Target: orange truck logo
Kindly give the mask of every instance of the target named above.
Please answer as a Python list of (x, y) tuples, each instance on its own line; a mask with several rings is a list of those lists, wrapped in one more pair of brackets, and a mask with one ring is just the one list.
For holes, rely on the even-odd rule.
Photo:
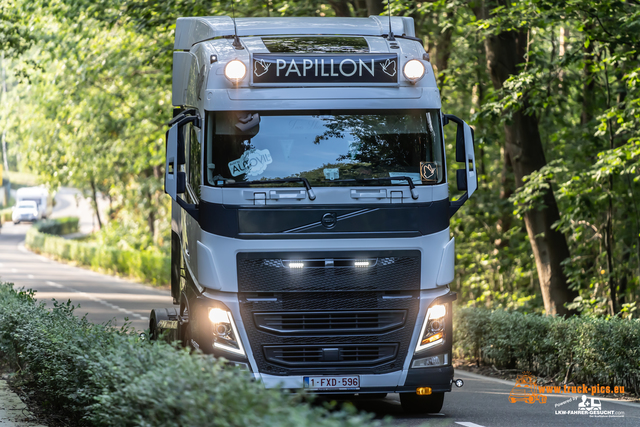
[(527, 374), (517, 376), (515, 385), (512, 389), (509, 395), (509, 400), (512, 404), (518, 401), (523, 401), (527, 403), (532, 404), (537, 401), (542, 404), (546, 403), (547, 397), (539, 393), (539, 389), (536, 383), (535, 377)]

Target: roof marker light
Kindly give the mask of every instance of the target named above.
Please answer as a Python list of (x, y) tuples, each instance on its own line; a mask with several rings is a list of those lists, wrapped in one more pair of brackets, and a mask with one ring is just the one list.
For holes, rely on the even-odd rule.
[(413, 59), (404, 64), (403, 72), (406, 78), (415, 84), (418, 81), (424, 76), (426, 70), (424, 65), (420, 60)]

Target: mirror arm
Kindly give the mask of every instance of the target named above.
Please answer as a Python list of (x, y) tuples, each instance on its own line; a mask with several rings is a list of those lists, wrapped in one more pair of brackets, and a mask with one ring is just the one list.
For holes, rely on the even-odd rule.
[(468, 199), (468, 192), (464, 191), (466, 192), (458, 199), (450, 202), (449, 213), (450, 211), (450, 217), (454, 217), (453, 216)]
[(194, 204), (190, 204), (185, 201), (181, 198), (177, 196), (176, 201), (184, 210), (198, 222), (199, 222), (199, 210), (198, 205)]

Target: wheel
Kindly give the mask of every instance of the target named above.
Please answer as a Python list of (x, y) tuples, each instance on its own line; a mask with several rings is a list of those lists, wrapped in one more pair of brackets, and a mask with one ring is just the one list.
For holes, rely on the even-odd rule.
[(442, 409), (444, 398), (444, 392), (434, 393), (430, 395), (422, 396), (418, 395), (415, 393), (401, 393), (400, 396), (401, 406), (406, 413), (412, 413), (416, 414), (421, 413), (438, 413)]
[(532, 404), (533, 404), (535, 400), (534, 399), (531, 395), (527, 400), (527, 403)]
[(20, 221), (14, 221), (14, 225), (16, 225), (20, 223)]
[(162, 338), (169, 343), (176, 339), (176, 332), (174, 324), (177, 323), (177, 314), (175, 308), (162, 308), (160, 309), (153, 309), (150, 314), (149, 323), (149, 336), (150, 340), (157, 340)]
[(152, 340), (157, 340), (159, 335), (157, 321), (156, 313), (155, 310), (152, 310), (150, 315), (149, 324), (149, 339)]
[(541, 404), (542, 404), (546, 403), (547, 399), (547, 396), (540, 396), (539, 399), (541, 400), (539, 400)]

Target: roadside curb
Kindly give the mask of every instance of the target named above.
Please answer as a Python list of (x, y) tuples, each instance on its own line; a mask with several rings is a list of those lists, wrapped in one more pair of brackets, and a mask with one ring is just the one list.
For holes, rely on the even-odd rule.
[(0, 378), (0, 427), (46, 427), (35, 422), (35, 418), (22, 401), (17, 394), (12, 391), (9, 387), (6, 380)]

